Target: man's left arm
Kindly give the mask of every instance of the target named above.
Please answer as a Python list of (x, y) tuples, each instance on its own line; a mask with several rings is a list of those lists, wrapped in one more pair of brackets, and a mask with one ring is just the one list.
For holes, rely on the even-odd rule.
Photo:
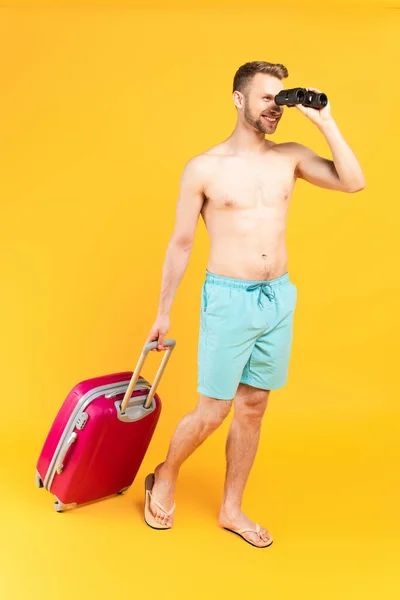
[[(360, 165), (355, 155), (343, 137), (336, 123), (330, 113), (330, 106), (328, 101), (328, 105), (320, 110), (296, 104), (295, 107), (309, 118), (321, 131), (327, 141), (332, 153), (333, 161), (319, 156), (310, 149), (300, 144), (294, 144), (298, 158), (296, 169), (296, 176), (320, 187), (351, 193), (359, 191), (365, 188), (365, 179)], [(320, 93), (315, 87), (306, 89)]]

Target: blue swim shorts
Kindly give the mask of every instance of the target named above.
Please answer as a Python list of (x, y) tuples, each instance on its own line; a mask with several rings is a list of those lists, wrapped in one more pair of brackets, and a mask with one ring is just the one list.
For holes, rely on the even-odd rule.
[(199, 343), (198, 344), (198, 392), (210, 397), (223, 400), (232, 400), (235, 396), (239, 383), (243, 383), (266, 390), (276, 389), (284, 386), (287, 380), (293, 333), (293, 319), (297, 296), (297, 288), (289, 279), (288, 273), (271, 280), (245, 280), (216, 275), (206, 270), (206, 277), (202, 287)]

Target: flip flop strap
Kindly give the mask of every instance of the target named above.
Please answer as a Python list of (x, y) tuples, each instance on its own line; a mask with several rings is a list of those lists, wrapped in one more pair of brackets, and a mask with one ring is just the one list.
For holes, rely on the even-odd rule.
[(151, 499), (154, 504), (168, 516), (171, 516), (174, 511), (176, 507), (176, 505), (174, 502), (172, 507), (168, 512), (162, 504), (153, 498), (151, 493), (150, 490), (147, 490), (148, 494), (149, 494)]
[(249, 528), (241, 529), (237, 531), (240, 535), (241, 534), (248, 532), (259, 534), (260, 534), (260, 527), (257, 523), (256, 525), (256, 529)]

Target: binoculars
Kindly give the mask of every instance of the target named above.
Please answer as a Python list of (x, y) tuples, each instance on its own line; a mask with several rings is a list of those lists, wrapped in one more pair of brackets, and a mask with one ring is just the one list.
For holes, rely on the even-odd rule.
[(307, 107), (311, 107), (319, 110), (327, 105), (328, 99), (324, 93), (318, 93), (306, 90), (307, 89), (299, 87), (286, 90), (283, 90), (276, 95), (274, 99), (277, 105), (284, 105), (292, 108), (296, 104), (301, 104)]

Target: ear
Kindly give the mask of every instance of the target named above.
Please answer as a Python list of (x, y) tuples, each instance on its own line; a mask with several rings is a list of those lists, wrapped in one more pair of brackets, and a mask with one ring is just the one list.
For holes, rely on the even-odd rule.
[(244, 95), (240, 92), (236, 90), (233, 93), (233, 98), (234, 104), (236, 108), (241, 109), (244, 107)]

